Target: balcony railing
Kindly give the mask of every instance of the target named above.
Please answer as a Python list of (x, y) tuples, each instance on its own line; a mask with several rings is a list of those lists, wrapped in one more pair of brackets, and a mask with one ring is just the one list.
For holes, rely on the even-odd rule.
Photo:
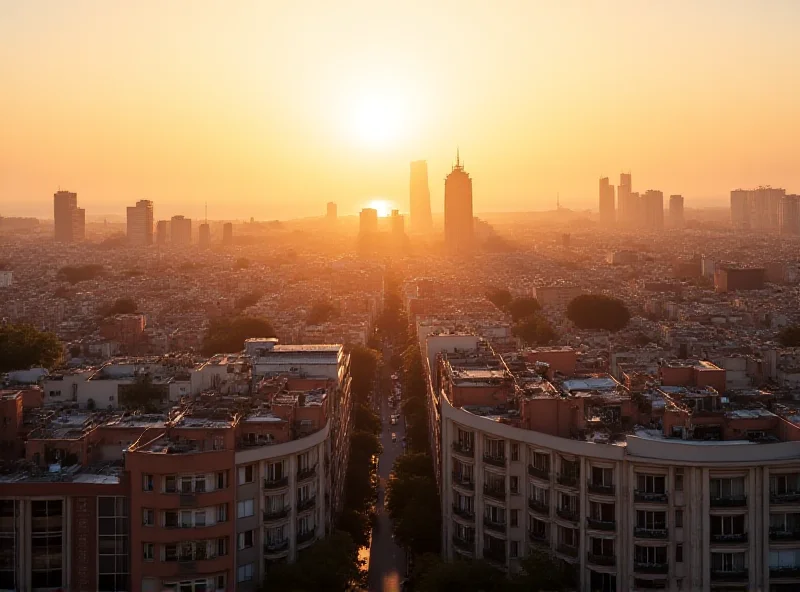
[(505, 467), (506, 463), (506, 460), (504, 456), (496, 456), (484, 454), (483, 461), (488, 464), (499, 467)]
[(590, 493), (605, 495), (614, 495), (615, 491), (615, 486), (612, 484), (604, 484), (588, 482), (587, 484), (587, 488)]
[(575, 511), (571, 510), (567, 508), (557, 508), (556, 513), (558, 516), (566, 520), (577, 523), (579, 519), (579, 514)]
[(306, 543), (314, 539), (317, 533), (313, 530), (311, 530), (302, 533), (298, 533), (296, 537), (296, 541), (298, 545)]
[(800, 530), (784, 530), (770, 529), (769, 538), (774, 541), (783, 541), (800, 540)]
[(452, 450), (456, 453), (462, 456), (473, 458), (474, 456), (474, 447), (469, 447), (457, 441), (452, 443)]
[(613, 521), (607, 521), (591, 518), (587, 518), (587, 524), (588, 528), (596, 530), (609, 531), (614, 531), (616, 527), (616, 522), (612, 520)]
[(506, 530), (506, 522), (497, 522), (485, 516), (484, 515), (483, 522), (484, 528), (492, 531), (505, 534)]
[(454, 547), (465, 551), (474, 552), (474, 548), (475, 546), (474, 542), (454, 535), (452, 540)]
[(535, 499), (529, 499), (528, 504), (529, 508), (534, 512), (540, 515), (549, 516), (549, 504)]
[(667, 574), (669, 567), (667, 563), (634, 563), (634, 572), (638, 573), (649, 574)]
[(569, 474), (559, 473), (557, 477), (557, 482), (562, 485), (572, 487), (577, 487), (578, 481), (577, 476), (573, 474)]
[(746, 581), (748, 578), (748, 569), (743, 569), (735, 571), (720, 571), (711, 569), (711, 580), (717, 582), (733, 582)]
[(711, 507), (739, 507), (747, 505), (747, 497), (743, 495), (739, 496), (730, 496), (710, 497), (710, 503)]
[(180, 507), (193, 507), (197, 505), (197, 498), (194, 494), (190, 493), (181, 493), (179, 497), (179, 501)]
[(544, 469), (536, 467), (532, 465), (528, 465), (528, 471), (529, 475), (540, 478), (545, 480), (549, 480), (550, 476), (549, 469)]
[(647, 503), (667, 503), (668, 499), (668, 494), (665, 492), (647, 492), (636, 490), (634, 492), (634, 499), (636, 502)]
[(791, 504), (800, 503), (800, 491), (792, 491), (791, 492), (777, 493), (770, 493), (770, 502), (773, 504)]
[(566, 545), (565, 544), (561, 544), (557, 546), (557, 552), (571, 557), (578, 557), (578, 547)]
[(543, 545), (550, 547), (550, 539), (548, 533), (539, 533), (532, 531), (528, 531), (528, 536), (531, 543)]
[(605, 566), (616, 566), (616, 557), (613, 555), (596, 555), (590, 553), (588, 556), (588, 562), (596, 565)]
[(792, 566), (772, 567), (769, 568), (770, 578), (800, 578), (800, 566)]
[(286, 551), (289, 546), (289, 539), (284, 539), (286, 540), (268, 542), (264, 544), (264, 552), (267, 554), (274, 554)]
[(654, 527), (634, 527), (634, 535), (641, 538), (660, 539), (665, 539), (668, 535), (668, 529), (664, 526), (658, 526)]
[(289, 516), (290, 508), (286, 507), (280, 510), (268, 511), (263, 511), (263, 521), (266, 522), (279, 520), (284, 519)]
[(494, 487), (484, 485), (484, 495), (500, 501), (505, 501), (506, 497), (505, 489)]
[(487, 560), (492, 562), (499, 563), (505, 565), (506, 561), (505, 551), (500, 549), (484, 548), (483, 553), (483, 557)]
[(264, 489), (277, 489), (282, 488), (288, 486), (288, 477), (284, 477), (279, 479), (264, 479)]
[(302, 500), (297, 501), (297, 511), (300, 512), (307, 510), (311, 508), (315, 505), (316, 501), (316, 496), (312, 496)]
[(732, 544), (748, 542), (748, 535), (745, 531), (744, 533), (726, 534), (719, 534), (711, 533), (710, 537), (711, 543), (723, 544), (728, 543)]
[(470, 520), (474, 520), (474, 511), (469, 510), (465, 508), (462, 508), (454, 504), (452, 508), (454, 514), (464, 519)]
[(316, 463), (314, 466), (299, 470), (298, 469), (297, 476), (298, 482), (316, 476), (317, 467)]
[(474, 482), (470, 478), (460, 474), (453, 472), (452, 476), (454, 484), (458, 485), (458, 486), (472, 490), (474, 489)]

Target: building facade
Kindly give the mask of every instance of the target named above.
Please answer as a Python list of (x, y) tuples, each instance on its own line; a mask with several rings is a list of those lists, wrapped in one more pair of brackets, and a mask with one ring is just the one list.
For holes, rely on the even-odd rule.
[(671, 195), (669, 202), (669, 214), (670, 226), (673, 228), (682, 228), (684, 225), (684, 199), (682, 195)]
[(378, 213), (376, 209), (372, 208), (363, 208), (360, 213), (359, 220), (359, 234), (362, 236), (368, 236), (376, 234), (378, 229)]
[(59, 191), (54, 194), (54, 236), (56, 241), (68, 243), (73, 242), (80, 241), (85, 239), (85, 210), (77, 207), (77, 194), (66, 191)]
[(153, 206), (153, 202), (149, 200), (139, 200), (134, 207), (127, 207), (127, 238), (129, 243), (135, 245), (149, 245), (153, 244), (154, 219)]
[(170, 225), (170, 240), (173, 245), (185, 246), (191, 244), (192, 240), (192, 220), (180, 215), (176, 215), (171, 218)]
[(427, 161), (420, 160), (411, 162), (410, 167), (410, 222), (411, 230), (416, 233), (430, 233), (432, 226), (432, 221), (428, 178)]
[(615, 190), (613, 185), (611, 185), (608, 177), (602, 177), (599, 182), (599, 213), (601, 223), (606, 226), (613, 225), (616, 221)]
[(470, 252), (474, 246), (474, 226), (472, 180), (466, 172), (460, 160), (460, 156), (457, 152), (456, 163), (445, 180), (445, 201), (444, 205), (445, 225), (445, 248), (452, 253), (463, 253)]

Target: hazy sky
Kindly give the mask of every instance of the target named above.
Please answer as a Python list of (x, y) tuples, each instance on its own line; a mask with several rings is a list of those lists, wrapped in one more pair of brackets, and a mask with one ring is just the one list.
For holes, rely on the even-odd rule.
[(632, 171), (634, 190), (654, 188), (685, 195), (687, 207), (719, 199), (722, 206), (731, 187), (771, 184), (800, 194), (800, 1), (519, 0), (287, 1), (160, 1), (0, 0), (0, 214), (52, 216), (52, 195), (59, 187), (75, 191), (89, 215), (120, 213), (136, 199), (154, 199), (157, 219), (177, 213), (200, 217), (206, 200), (211, 218), (254, 217), (264, 219), (323, 214), (326, 201), (338, 201), (340, 213), (351, 213), (378, 196), (392, 199), (407, 211), (409, 160), (428, 159), (433, 210), (442, 208), (443, 180), (458, 147), (474, 182), (476, 212), (553, 208), (557, 191), (567, 206), (596, 208), (598, 177)]

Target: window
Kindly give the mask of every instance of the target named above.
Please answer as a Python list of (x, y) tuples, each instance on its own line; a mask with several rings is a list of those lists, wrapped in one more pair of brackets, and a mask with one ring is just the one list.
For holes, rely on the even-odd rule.
[(164, 526), (167, 528), (177, 528), (179, 525), (179, 513), (176, 511), (164, 511)]
[(237, 573), (237, 582), (241, 583), (242, 582), (252, 581), (254, 577), (254, 563), (250, 563), (245, 565), (239, 566)]
[(505, 459), (505, 441), (491, 438), (484, 436), (484, 456), (500, 461)]
[(169, 475), (164, 478), (164, 492), (169, 493), (173, 493), (177, 491), (177, 478), (173, 475)]
[(578, 500), (577, 496), (560, 493), (559, 498), (560, 503), (558, 508), (564, 510), (574, 513), (578, 513)]
[(678, 563), (682, 563), (683, 561), (683, 545), (681, 544), (676, 544), (675, 551), (675, 562)]
[(519, 478), (516, 476), (511, 476), (510, 479), (510, 489), (512, 494), (518, 494), (519, 492)]
[(510, 557), (513, 558), (517, 558), (519, 555), (519, 548), (518, 550), (519, 545), (518, 541), (510, 541)]
[(539, 471), (545, 472), (545, 473), (549, 472), (550, 458), (548, 454), (538, 452), (534, 452), (533, 457), (532, 466)]
[(216, 576), (216, 589), (219, 590), (225, 590), (226, 586), (226, 579), (224, 574), (221, 574)]
[(516, 443), (512, 443), (511, 448), (511, 460), (514, 461), (519, 461), (519, 444)]
[(460, 448), (467, 451), (471, 451), (473, 449), (474, 439), (474, 433), (458, 428), (457, 437), (457, 442)]
[(598, 556), (611, 557), (615, 557), (614, 548), (614, 539), (609, 539), (594, 537), (590, 537), (590, 554)]
[(228, 553), (228, 537), (223, 537), (216, 540), (217, 556), (226, 556)]
[(613, 486), (613, 469), (609, 468), (592, 467), (591, 471), (592, 479), (592, 484), (598, 486), (609, 487)]
[(667, 548), (662, 546), (646, 546), (634, 545), (634, 560), (636, 564), (643, 565), (663, 565), (667, 563)]
[(253, 464), (238, 468), (238, 479), (239, 485), (242, 485), (252, 483), (254, 480), (254, 467)]
[(675, 512), (675, 527), (682, 528), (683, 526), (683, 510), (681, 509), (676, 509)]
[(221, 471), (216, 473), (216, 489), (222, 489), (226, 488), (227, 484), (227, 471)]
[(239, 501), (237, 505), (237, 517), (240, 518), (249, 517), (254, 515), (254, 500), (252, 499), (247, 500)]
[(717, 536), (736, 535), (744, 533), (745, 523), (745, 517), (742, 515), (711, 515), (710, 521), (711, 534)]
[(288, 475), (283, 461), (279, 461), (274, 463), (270, 463), (266, 465), (266, 469), (265, 480), (269, 482), (273, 482), (281, 480)]
[(206, 526), (206, 519), (207, 515), (206, 510), (198, 510), (194, 512), (194, 527), (202, 527)]
[(129, 531), (127, 498), (120, 496), (97, 497), (98, 523), (98, 555), (97, 588), (98, 592), (122, 592), (128, 590), (129, 564)]
[(637, 490), (642, 493), (647, 493), (662, 494), (666, 492), (666, 487), (665, 476), (661, 475), (655, 475), (637, 474)]
[(579, 538), (577, 529), (568, 528), (562, 527), (558, 527), (558, 545), (564, 545), (570, 547), (577, 547)]
[(217, 522), (227, 522), (227, 504), (219, 504), (216, 509), (217, 518)]
[(144, 491), (153, 491), (154, 485), (153, 475), (149, 474), (143, 474), (142, 476), (143, 482), (142, 486)]
[(490, 522), (498, 524), (505, 524), (505, 509), (501, 507), (496, 506), (489, 504), (485, 504), (485, 518), (489, 520)]
[(514, 527), (518, 526), (519, 519), (519, 511), (515, 509), (511, 509), (513, 510), (510, 510), (510, 526)]
[(155, 524), (154, 514), (154, 510), (145, 508), (143, 512), (142, 524), (146, 526), (154, 526)]
[(549, 490), (545, 488), (534, 486), (532, 492), (532, 500), (544, 506), (549, 506)]
[(682, 467), (675, 470), (675, 484), (674, 486), (676, 491), (683, 491), (684, 485), (684, 476)]
[(732, 499), (740, 499), (745, 497), (745, 487), (744, 478), (740, 477), (734, 478), (711, 479), (710, 486), (710, 497), (713, 499), (727, 498)]
[(744, 571), (746, 564), (745, 559), (745, 555), (742, 551), (738, 553), (712, 553), (711, 559), (712, 571), (721, 572), (739, 572)]
[(254, 543), (254, 530), (249, 530), (238, 534), (238, 550), (241, 550), (252, 547)]
[(142, 557), (144, 561), (154, 561), (154, 543), (142, 543)]
[(638, 510), (636, 513), (636, 527), (641, 529), (650, 530), (662, 530), (666, 529), (666, 513), (662, 511), (650, 511)]

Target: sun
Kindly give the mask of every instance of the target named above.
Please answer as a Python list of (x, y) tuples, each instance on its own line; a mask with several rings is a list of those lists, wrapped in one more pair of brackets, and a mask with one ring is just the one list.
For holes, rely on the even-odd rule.
[(383, 199), (374, 199), (369, 202), (368, 207), (374, 209), (377, 211), (379, 217), (387, 217), (390, 215), (393, 208), (393, 202), (389, 200)]
[(369, 94), (359, 97), (352, 102), (350, 120), (350, 126), (355, 137), (359, 142), (371, 148), (383, 148), (392, 146), (400, 140), (407, 126), (407, 112), (400, 97), (388, 94)]

